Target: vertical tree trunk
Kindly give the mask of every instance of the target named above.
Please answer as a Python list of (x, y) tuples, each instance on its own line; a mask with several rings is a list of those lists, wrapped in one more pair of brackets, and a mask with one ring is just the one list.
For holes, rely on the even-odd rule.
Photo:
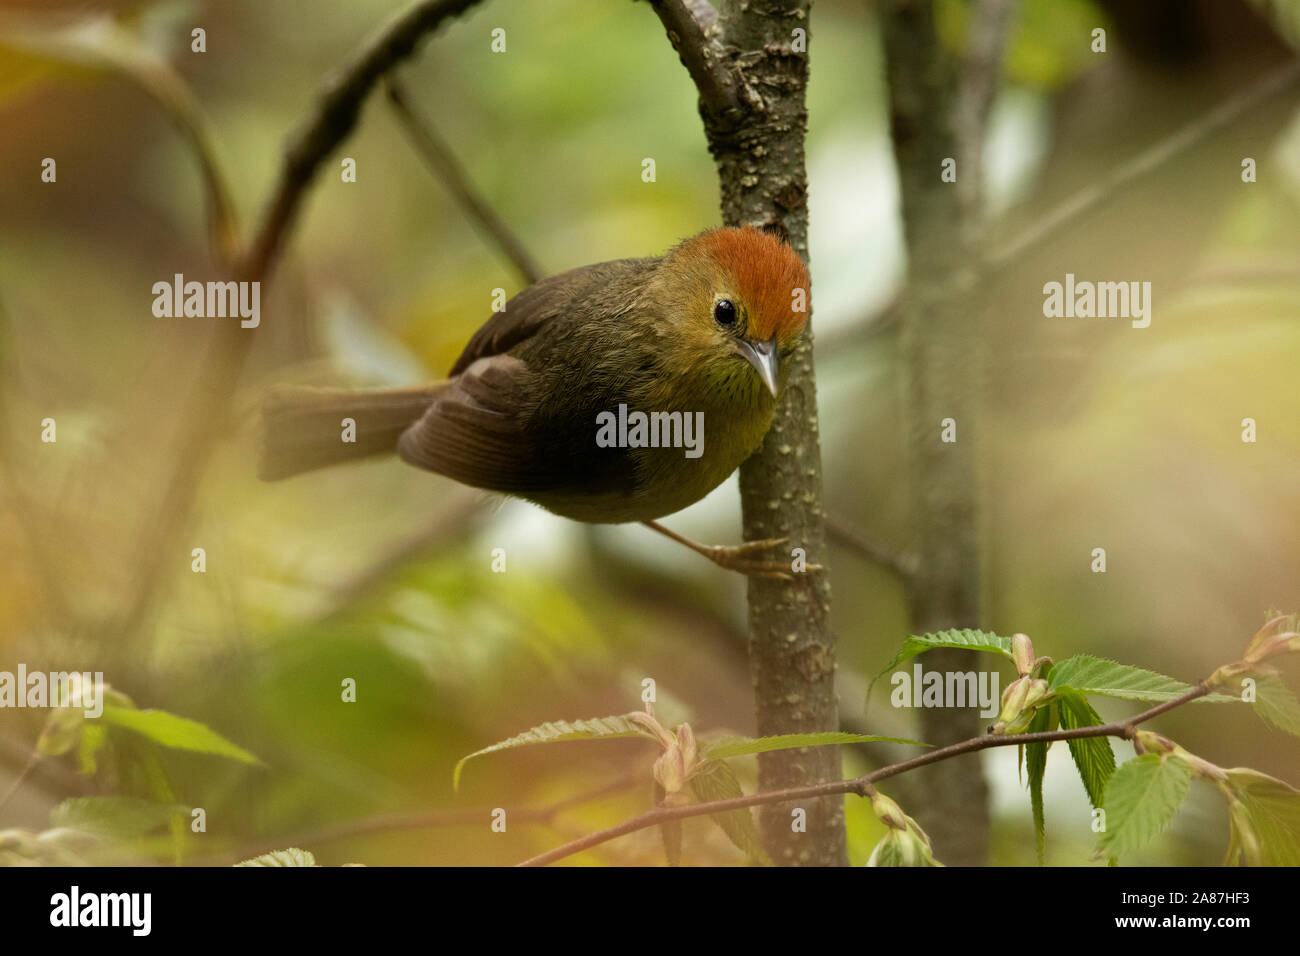
[[(942, 162), (959, 158), (953, 120), (954, 82), (951, 57), (938, 46), (930, 0), (884, 0), (881, 7), (893, 138), (900, 182), (904, 230), (908, 251), (908, 283), (902, 306), (901, 351), (914, 533), (921, 563), (908, 588), (909, 615), (916, 633), (980, 624), (980, 573), (976, 507), (977, 377), (975, 366), (980, 341), (971, 328), (979, 313), (973, 303), (963, 301), (972, 288), (961, 221), (961, 197), (955, 184), (941, 181)], [(924, 798), (914, 812), (933, 840), (937, 857), (950, 864), (977, 865), (986, 862), (988, 847), (987, 787), (977, 755), (925, 767), (915, 782)], [(921, 710), (922, 737), (940, 746), (980, 734), (981, 717), (974, 709), (935, 708)], [(975, 670), (980, 664), (971, 652), (943, 650), (927, 653), (922, 660), (928, 670)], [(947, 418), (955, 422), (956, 442), (941, 442), (941, 423)], [(957, 166), (958, 179), (976, 165)]]
[[(708, 95), (702, 95), (701, 114), (720, 178), (722, 215), (725, 223), (767, 226), (783, 233), (793, 248), (807, 261), (808, 210), (805, 161), (808, 0), (734, 0), (721, 10), (722, 54), (740, 86), (739, 106), (723, 112), (710, 108)], [(834, 639), (829, 625), (829, 584), (826, 571), (797, 576), (792, 582), (752, 579), (749, 584), (750, 659), (755, 691), (758, 732), (763, 735), (838, 729)], [(740, 469), (745, 539), (789, 537), (789, 547), (805, 548), (809, 563), (826, 564), (817, 404), (810, 330), (792, 360), (789, 381), (772, 427), (761, 448)], [(807, 832), (792, 829), (792, 804), (762, 807), (760, 819), (765, 847), (779, 865), (843, 865), (847, 863), (842, 797), (803, 802)], [(759, 788), (766, 790), (840, 778), (838, 748), (813, 748), (760, 755)], [(697, 19), (712, 12), (699, 3), (687, 2)]]

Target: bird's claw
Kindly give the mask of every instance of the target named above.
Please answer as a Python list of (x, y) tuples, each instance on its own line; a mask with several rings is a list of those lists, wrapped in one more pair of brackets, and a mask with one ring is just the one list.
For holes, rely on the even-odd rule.
[[(790, 581), (794, 579), (791, 562), (781, 560), (761, 559), (753, 556), (789, 542), (787, 536), (746, 542), (732, 546), (710, 546), (705, 548), (702, 553), (720, 567), (750, 576)], [(810, 572), (822, 571), (821, 565), (809, 564), (805, 569)]]

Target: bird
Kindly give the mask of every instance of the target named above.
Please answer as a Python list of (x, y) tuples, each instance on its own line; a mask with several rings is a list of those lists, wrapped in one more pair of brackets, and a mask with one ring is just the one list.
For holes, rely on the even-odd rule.
[(727, 569), (754, 576), (788, 578), (789, 562), (758, 557), (787, 539), (765, 539), (734, 546), (701, 545), (666, 528), (657, 520), (704, 498), (759, 447), (772, 422), (793, 355), (807, 327), (809, 276), (803, 261), (788, 244), (767, 230), (747, 226), (712, 228), (680, 242), (660, 256), (595, 263), (542, 279), (512, 297), (475, 332), (443, 381), (396, 389), (347, 389), (284, 385), (272, 387), (264, 397), (260, 477), (271, 481), (370, 456), (395, 453), (407, 463), (473, 487), (526, 499), (560, 516), (587, 523), (641, 522)]

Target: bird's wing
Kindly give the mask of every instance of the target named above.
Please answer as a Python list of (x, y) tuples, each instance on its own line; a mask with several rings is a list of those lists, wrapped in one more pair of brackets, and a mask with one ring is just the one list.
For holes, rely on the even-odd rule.
[(543, 279), (520, 292), (506, 303), (505, 310), (495, 314), (476, 331), (449, 372), (449, 377), (455, 377), (481, 358), (503, 354), (534, 335), (551, 320), (567, 315), (573, 302), (584, 302), (592, 307), (603, 296), (615, 294), (644, 273), (648, 259), (624, 259), (583, 267)]
[[(538, 336), (554, 320), (574, 322), (570, 312), (576, 302), (589, 314), (612, 316), (636, 302), (649, 260), (619, 260), (586, 267), (543, 280), (514, 297), (474, 335), (451, 370), (451, 379), (422, 417), (401, 435), (397, 452), (406, 462), (447, 476), (468, 485), (528, 497), (572, 491), (587, 495), (632, 488), (633, 464), (625, 448), (596, 449), (594, 413), (581, 398), (584, 382), (563, 381), (567, 396), (557, 396), (556, 350), (583, 347), (568, 336)], [(607, 402), (596, 402), (603, 408), (613, 407)]]
[(551, 474), (555, 462), (551, 456), (538, 454), (537, 439), (525, 426), (526, 416), (520, 413), (528, 405), (532, 374), (522, 360), (508, 355), (492, 355), (476, 360), (455, 378), (420, 418), (399, 437), (398, 453), (405, 462), (442, 474), (468, 485), (509, 493), (523, 494), (551, 487), (559, 476)]

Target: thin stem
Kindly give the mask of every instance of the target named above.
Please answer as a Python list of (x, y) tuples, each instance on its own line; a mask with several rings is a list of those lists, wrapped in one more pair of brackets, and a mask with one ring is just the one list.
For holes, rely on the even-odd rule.
[(544, 277), (544, 273), (518, 237), (472, 184), (465, 170), (450, 148), (427, 119), (417, 116), (410, 104), (404, 88), (394, 76), (385, 80), (388, 100), (412, 145), (436, 177), (442, 181), (465, 213), (507, 257), (526, 284), (532, 284)]
[(931, 764), (989, 748), (1107, 736), (1131, 739), (1138, 725), (1177, 707), (1208, 694), (1211, 688), (1205, 679), (1177, 698), (1162, 703), (1127, 719), (1094, 726), (1044, 732), (1009, 735), (985, 735), (960, 742), (873, 771), (860, 777), (678, 807), (659, 807), (612, 827), (585, 836), (522, 862), (519, 866), (543, 866), (621, 836), (669, 821), (803, 799), (849, 794), (867, 796), (876, 782)]

